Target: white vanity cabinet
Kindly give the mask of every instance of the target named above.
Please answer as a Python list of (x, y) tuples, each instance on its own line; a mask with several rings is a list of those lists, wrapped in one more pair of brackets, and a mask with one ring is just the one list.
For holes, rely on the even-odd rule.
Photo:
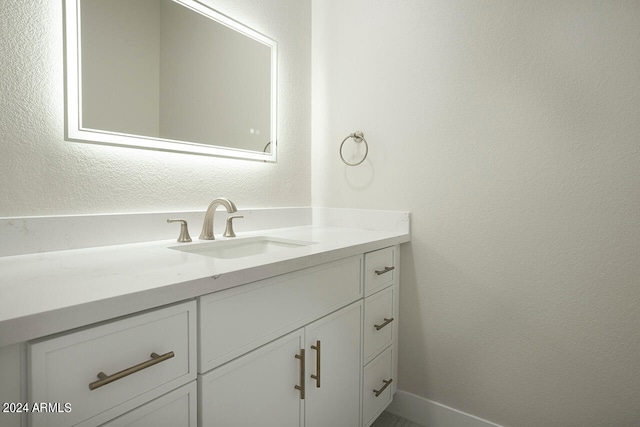
[(199, 302), (200, 334), (200, 353), (199, 401), (201, 427), (234, 426), (240, 427), (253, 425), (322, 427), (331, 426), (357, 427), (370, 425), (389, 404), (396, 389), (399, 248), (395, 246), (201, 297)]
[(204, 295), (185, 301), (0, 349), (0, 396), (10, 401), (47, 404), (46, 410), (39, 413), (0, 414), (0, 425), (14, 427), (148, 427), (153, 426), (190, 427), (245, 427), (249, 426), (300, 427), (368, 427), (389, 404), (396, 389), (399, 262), (399, 245), (325, 263)]

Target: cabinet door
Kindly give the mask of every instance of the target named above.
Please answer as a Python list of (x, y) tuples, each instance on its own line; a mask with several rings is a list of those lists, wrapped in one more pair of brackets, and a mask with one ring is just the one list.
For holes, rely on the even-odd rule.
[(362, 346), (361, 330), (363, 310), (363, 305), (360, 301), (313, 323), (305, 328), (307, 379), (305, 405), (305, 427), (321, 427), (334, 426), (351, 427), (360, 425), (360, 394), (361, 386)]
[(303, 348), (303, 329), (298, 330), (274, 341), (201, 376), (199, 394), (201, 427), (245, 427), (249, 426), (274, 427), (297, 427), (303, 424), (303, 408), (300, 391), (294, 387), (301, 384), (301, 377), (303, 361), (296, 358)]

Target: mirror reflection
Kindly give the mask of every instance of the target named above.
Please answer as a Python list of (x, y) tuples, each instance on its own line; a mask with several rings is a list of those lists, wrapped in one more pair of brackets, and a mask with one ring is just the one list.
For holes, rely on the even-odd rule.
[(68, 71), (74, 59), (77, 63), (77, 82), (68, 81), (68, 106), (77, 98), (77, 120), (72, 116), (74, 107), (68, 109), (68, 133), (70, 138), (112, 144), (138, 146), (234, 157), (275, 160), (275, 42), (198, 3), (188, 0), (66, 0), (75, 11), (76, 21), (71, 29), (67, 10), (67, 39), (73, 39), (70, 30), (76, 29), (76, 52), (68, 62)]

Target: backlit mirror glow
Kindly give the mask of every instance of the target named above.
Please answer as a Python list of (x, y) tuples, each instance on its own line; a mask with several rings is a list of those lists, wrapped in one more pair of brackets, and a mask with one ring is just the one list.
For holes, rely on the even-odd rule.
[(277, 50), (275, 42), (196, 1), (185, 0), (66, 0), (65, 21), (67, 56), (67, 138), (71, 140), (209, 155), (276, 161), (276, 90)]

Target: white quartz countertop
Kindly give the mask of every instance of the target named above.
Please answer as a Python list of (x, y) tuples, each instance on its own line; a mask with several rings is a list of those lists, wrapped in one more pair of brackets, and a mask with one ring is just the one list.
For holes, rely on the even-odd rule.
[(239, 233), (235, 240), (255, 236), (265, 236), (314, 242), (314, 244), (269, 253), (230, 259), (222, 259), (169, 249), (173, 246), (203, 243), (194, 237), (194, 242), (180, 244), (173, 240), (169, 240), (0, 257), (0, 346), (21, 342), (85, 325), (192, 298), (209, 293), (397, 244), (409, 241), (409, 234), (396, 231), (382, 231), (320, 226), (303, 226), (244, 233)]

